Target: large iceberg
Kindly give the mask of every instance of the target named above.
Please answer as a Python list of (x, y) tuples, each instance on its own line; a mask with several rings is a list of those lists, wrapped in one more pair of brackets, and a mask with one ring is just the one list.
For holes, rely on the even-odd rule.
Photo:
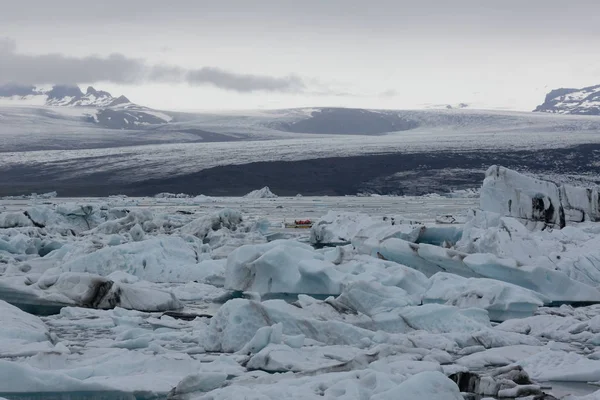
[(482, 210), (495, 212), (505, 216), (511, 216), (533, 224), (539, 223), (562, 228), (569, 222), (600, 221), (600, 200), (598, 188), (582, 188), (569, 185), (561, 185), (523, 175), (515, 171), (499, 166), (492, 166), (486, 172), (480, 196), (480, 206)]

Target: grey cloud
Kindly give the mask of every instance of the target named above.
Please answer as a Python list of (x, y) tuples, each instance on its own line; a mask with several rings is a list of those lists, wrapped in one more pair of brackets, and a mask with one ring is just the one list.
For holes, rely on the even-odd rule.
[(60, 54), (32, 55), (19, 53), (14, 39), (0, 39), (0, 83), (42, 84), (51, 83), (72, 84), (103, 81), (119, 84), (134, 84), (148, 82), (173, 83), (187, 83), (193, 85), (212, 85), (222, 89), (242, 92), (269, 91), (293, 92), (302, 90), (305, 85), (298, 76), (274, 77), (264, 75), (240, 74), (213, 67), (205, 67), (197, 69), (187, 69), (175, 66), (161, 65), (149, 65), (142, 59), (130, 58), (124, 55), (116, 53), (103, 57), (99, 56), (73, 57)]
[(289, 91), (287, 90), (298, 91), (304, 87), (303, 81), (298, 76), (290, 76), (282, 78), (245, 74), (236, 74), (211, 67), (205, 67), (200, 69), (189, 71), (186, 76), (186, 81), (191, 84), (202, 84), (209, 83), (217, 86), (221, 88), (246, 92), (257, 90), (280, 91)]
[[(569, 3), (562, 0), (506, 0), (494, 2), (477, 0), (375, 0), (368, 2), (361, 0), (263, 0), (256, 2), (244, 0), (199, 1), (195, 0), (180, 0), (175, 4), (159, 0), (105, 0), (101, 2), (82, 2), (78, 0), (31, 0), (26, 2), (4, 1), (0, 15), (0, 24), (34, 24), (33, 29), (39, 24), (47, 24), (53, 26), (57, 23), (88, 25), (95, 22), (133, 25), (137, 23), (154, 28), (157, 24), (181, 27), (181, 24), (208, 25), (213, 33), (215, 29), (224, 34), (242, 26), (270, 24), (282, 20), (290, 27), (304, 27), (312, 30), (320, 26), (353, 29), (383, 29), (407, 33), (405, 29), (426, 26), (427, 30), (433, 29), (439, 33), (460, 28), (460, 24), (469, 24), (473, 30), (480, 31), (492, 28), (505, 35), (510, 28), (533, 34), (538, 32), (564, 34), (569, 32), (598, 34), (600, 30), (596, 16), (600, 10), (600, 3), (596, 0), (579, 0)], [(247, 28), (239, 31), (247, 33)]]
[(394, 97), (399, 95), (399, 93), (397, 90), (393, 89), (388, 89), (388, 90), (381, 92), (378, 95), (381, 97)]

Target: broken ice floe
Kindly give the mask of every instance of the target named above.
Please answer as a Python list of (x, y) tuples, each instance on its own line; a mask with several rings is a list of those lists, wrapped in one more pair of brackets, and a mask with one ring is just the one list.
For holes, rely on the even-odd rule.
[[(594, 191), (555, 185), (499, 168), (489, 170), (482, 189), (480, 209), (426, 223), (411, 221), (397, 215), (384, 217), (333, 210), (312, 226), (312, 247), (293, 238), (274, 241), (267, 223), (235, 210), (177, 212), (174, 204), (201, 204), (202, 200), (165, 195), (150, 206), (138, 207), (136, 198), (112, 198), (81, 203), (30, 205), (0, 214), (0, 297), (35, 313), (54, 315), (38, 318), (0, 301), (0, 377), (0, 393), (146, 391), (150, 395), (185, 399), (255, 397), (278, 399), (285, 398), (461, 399), (460, 391), (491, 397), (544, 396), (546, 381), (560, 379), (576, 382), (600, 381), (600, 305), (546, 308), (561, 302), (575, 305), (600, 302), (600, 226), (595, 219)], [(206, 309), (211, 300), (225, 302)], [(181, 312), (161, 312), (182, 307)]]

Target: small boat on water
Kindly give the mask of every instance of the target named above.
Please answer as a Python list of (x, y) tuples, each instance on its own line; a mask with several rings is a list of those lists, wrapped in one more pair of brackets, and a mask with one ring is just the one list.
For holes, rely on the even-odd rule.
[(286, 228), (307, 229), (312, 227), (313, 223), (310, 219), (305, 219), (307, 220), (295, 220), (292, 222), (288, 222), (284, 221), (284, 227)]

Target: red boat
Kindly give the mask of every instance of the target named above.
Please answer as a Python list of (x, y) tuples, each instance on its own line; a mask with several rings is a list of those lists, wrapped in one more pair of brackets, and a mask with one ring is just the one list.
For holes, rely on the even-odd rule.
[(284, 221), (284, 226), (287, 228), (308, 228), (312, 227), (313, 223), (310, 219), (305, 219), (307, 220), (296, 220), (295, 219), (293, 223), (288, 223)]

